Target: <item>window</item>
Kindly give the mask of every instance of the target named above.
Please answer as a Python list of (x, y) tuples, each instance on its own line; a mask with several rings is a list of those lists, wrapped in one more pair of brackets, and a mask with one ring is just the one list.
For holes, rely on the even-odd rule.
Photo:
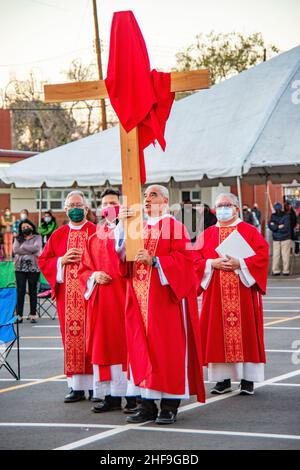
[[(55, 211), (64, 211), (64, 203), (67, 196), (71, 191), (75, 190), (70, 188), (68, 189), (42, 189), (42, 200), (41, 207), (42, 211), (50, 210)], [(92, 190), (88, 189), (77, 188), (78, 190), (83, 192), (88, 202), (92, 209), (95, 209), (100, 206), (100, 195), (103, 189), (95, 188), (94, 195)], [(36, 205), (38, 211), (40, 208), (40, 190), (36, 190)], [(94, 203), (96, 198), (96, 204)]]
[(201, 202), (201, 191), (199, 190), (192, 190), (186, 189), (181, 191), (181, 201), (184, 202), (189, 202), (187, 201), (196, 202)]

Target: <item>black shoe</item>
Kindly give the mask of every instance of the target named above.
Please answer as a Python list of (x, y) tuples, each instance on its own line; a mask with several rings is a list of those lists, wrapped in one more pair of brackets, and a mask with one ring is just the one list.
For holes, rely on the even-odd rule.
[(228, 393), (232, 391), (231, 386), (231, 380), (229, 379), (227, 379), (222, 382), (217, 382), (217, 383), (213, 389), (211, 390), (211, 394), (223, 394)]
[(163, 425), (172, 424), (176, 422), (177, 410), (176, 411), (168, 410), (161, 410), (159, 414), (159, 415), (155, 421), (156, 424)]
[(85, 395), (84, 391), (75, 391), (71, 389), (70, 393), (64, 397), (64, 403), (69, 403), (78, 402), (82, 400), (85, 400)]
[(31, 318), (30, 323), (33, 324), (38, 322), (33, 318)]
[(140, 407), (138, 411), (134, 414), (126, 418), (126, 422), (130, 424), (135, 424), (142, 423), (148, 421), (155, 421), (157, 417), (158, 412), (157, 409), (150, 410), (143, 407)]
[(124, 413), (127, 414), (132, 414), (136, 413), (139, 409), (139, 405), (137, 404), (137, 400), (135, 396), (134, 397), (130, 396), (132, 397), (126, 397), (126, 402), (127, 402), (123, 410)]
[(272, 276), (280, 276), (281, 273), (272, 273)]
[(110, 411), (114, 411), (121, 410), (121, 398), (117, 397), (105, 397), (105, 399), (101, 402), (94, 406), (91, 410), (95, 413), (101, 413)]
[(103, 399), (98, 398), (93, 396), (93, 390), (89, 390), (89, 395), (88, 400), (92, 402), (103, 402)]
[(19, 317), (18, 319), (18, 323), (22, 323), (23, 321), (23, 317)]
[(255, 382), (249, 381), (242, 379), (240, 385), (240, 395), (254, 395), (254, 383)]

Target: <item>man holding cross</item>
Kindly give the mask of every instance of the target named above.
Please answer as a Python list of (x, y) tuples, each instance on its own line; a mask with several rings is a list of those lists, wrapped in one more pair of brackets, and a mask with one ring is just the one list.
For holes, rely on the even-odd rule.
[[(180, 399), (188, 399), (190, 395), (197, 395), (198, 400), (204, 402), (205, 398), (202, 367), (196, 287), (196, 281), (193, 264), (193, 256), (189, 237), (185, 228), (168, 213), (169, 194), (167, 188), (159, 185), (152, 185), (147, 188), (144, 194), (144, 205), (146, 220), (144, 227), (144, 249), (139, 250), (134, 263), (126, 262), (126, 252), (124, 244), (124, 231), (123, 224), (126, 219), (135, 215), (131, 208), (122, 207), (119, 214), (120, 224), (115, 228), (116, 249), (121, 259), (121, 272), (127, 279), (126, 328), (129, 366), (127, 395), (142, 395), (142, 403), (137, 413), (127, 418), (127, 423), (139, 423), (154, 419), (157, 424), (171, 424), (175, 422)], [(160, 399), (160, 414), (155, 403), (155, 399)]]

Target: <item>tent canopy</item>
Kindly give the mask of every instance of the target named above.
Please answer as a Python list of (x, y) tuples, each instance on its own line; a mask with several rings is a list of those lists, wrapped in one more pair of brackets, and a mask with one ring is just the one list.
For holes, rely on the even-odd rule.
[[(200, 181), (204, 185), (212, 185), (220, 181), (227, 183), (237, 176), (243, 176), (244, 180), (251, 182), (263, 182), (269, 174), (272, 180), (287, 182), (300, 176), (300, 106), (292, 96), (298, 83), (300, 87), (300, 46), (273, 58), (208, 89), (194, 94), (174, 104), (166, 129), (167, 148), (165, 153), (157, 146), (150, 146), (145, 152), (145, 159), (147, 170), (147, 183), (158, 182), (168, 182), (172, 176), (175, 181)], [(121, 169), (119, 135), (119, 128), (118, 126), (34, 156), (0, 171), (0, 178), (6, 183), (13, 184), (17, 187), (40, 187), (44, 184), (50, 187), (67, 187), (76, 183), (80, 186), (99, 186), (108, 181), (112, 184), (121, 184)]]

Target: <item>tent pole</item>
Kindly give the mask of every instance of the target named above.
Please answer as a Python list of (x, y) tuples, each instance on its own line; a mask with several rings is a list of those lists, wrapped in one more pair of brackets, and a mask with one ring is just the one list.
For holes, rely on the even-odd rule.
[(41, 223), (42, 213), (42, 187), (41, 185), (39, 192), (39, 210), (38, 225), (42, 224)]
[(242, 221), (243, 219), (242, 197), (241, 186), (240, 178), (241, 177), (237, 176), (237, 186), (238, 196), (240, 204), (240, 217)]
[(265, 189), (265, 224), (264, 233), (265, 239), (267, 239), (267, 235), (268, 221), (268, 213), (269, 195), (268, 181), (266, 178)]

